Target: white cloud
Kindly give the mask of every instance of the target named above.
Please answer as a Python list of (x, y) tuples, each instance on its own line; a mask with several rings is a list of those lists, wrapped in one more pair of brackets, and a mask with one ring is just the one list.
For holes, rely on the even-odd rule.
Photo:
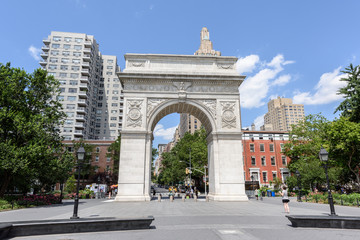
[(40, 58), (41, 49), (37, 48), (32, 45), (31, 45), (28, 50), (31, 56), (37, 61), (38, 61), (42, 58)]
[(157, 124), (154, 130), (154, 136), (157, 137), (161, 137), (165, 140), (170, 141), (172, 140), (176, 129), (178, 126), (171, 127), (166, 129), (163, 128), (165, 127), (161, 124)]
[(298, 103), (310, 105), (323, 104), (327, 104), (338, 100), (342, 98), (342, 96), (337, 94), (337, 90), (347, 84), (339, 79), (346, 77), (347, 75), (340, 72), (341, 66), (332, 72), (325, 73), (321, 75), (320, 80), (314, 88), (316, 90), (314, 94), (312, 94), (309, 92), (300, 92), (298, 91), (294, 93), (295, 95), (293, 99), (294, 103)]
[(260, 130), (260, 128), (263, 124), (264, 126), (264, 118), (265, 114), (258, 116), (254, 121), (255, 126), (256, 130)]
[(287, 74), (286, 75), (282, 75), (275, 80), (274, 81), (272, 84), (274, 86), (283, 86), (287, 84), (291, 79), (291, 75)]
[[(253, 108), (262, 106), (266, 103), (262, 100), (267, 97), (269, 91), (269, 87), (273, 85), (276, 80), (271, 81), (276, 78), (278, 74), (284, 70), (282, 66), (289, 64), (294, 63), (294, 61), (285, 61), (283, 55), (279, 54), (268, 63), (265, 62), (263, 65), (263, 68), (254, 75), (247, 78), (240, 87), (240, 96), (242, 107), (247, 108)], [(280, 84), (278, 83), (286, 84), (285, 82), (286, 78), (279, 79), (277, 79), (276, 85)]]
[(242, 74), (248, 72), (252, 72), (255, 68), (257, 64), (259, 61), (259, 56), (257, 55), (250, 55), (243, 58), (239, 58), (236, 64), (236, 67), (239, 73)]

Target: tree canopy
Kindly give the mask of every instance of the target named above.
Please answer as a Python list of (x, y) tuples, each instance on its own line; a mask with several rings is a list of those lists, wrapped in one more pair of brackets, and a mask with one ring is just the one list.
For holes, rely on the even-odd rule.
[[(1, 197), (9, 186), (27, 189), (31, 184), (39, 186), (43, 186), (47, 184), (52, 184), (64, 177), (63, 173), (70, 170), (72, 161), (71, 157), (63, 156), (64, 151), (58, 127), (62, 124), (65, 115), (62, 111), (62, 105), (57, 99), (59, 82), (51, 76), (47, 76), (47, 72), (41, 69), (37, 69), (31, 74), (27, 73), (19, 68), (12, 68), (8, 62), (6, 65), (0, 64), (0, 81), (1, 85), (0, 92), (0, 174), (2, 177), (0, 195)], [(58, 174), (58, 168), (62, 168), (61, 174)]]
[(343, 95), (345, 99), (336, 109), (335, 112), (341, 112), (341, 115), (350, 119), (348, 120), (359, 123), (360, 121), (360, 65), (355, 67), (351, 64), (342, 72), (348, 75), (346, 78), (342, 78), (341, 81), (346, 81), (347, 85), (339, 89), (338, 94)]

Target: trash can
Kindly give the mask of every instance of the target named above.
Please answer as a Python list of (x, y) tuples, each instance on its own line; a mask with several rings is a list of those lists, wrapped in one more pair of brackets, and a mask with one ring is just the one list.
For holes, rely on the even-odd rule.
[(275, 197), (275, 192), (273, 190), (271, 193), (272, 198), (273, 197)]
[(267, 190), (267, 197), (271, 197), (271, 190)]

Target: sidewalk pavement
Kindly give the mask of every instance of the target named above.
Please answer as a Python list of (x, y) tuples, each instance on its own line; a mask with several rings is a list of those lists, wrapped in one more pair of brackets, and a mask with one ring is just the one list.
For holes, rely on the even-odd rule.
[[(116, 217), (120, 218), (150, 216), (155, 216), (151, 229), (145, 230), (102, 232), (19, 237), (13, 239), (37, 239), (41, 240), (48, 239), (62, 240), (103, 239), (109, 240), (114, 239), (129, 239), (164, 240), (174, 239), (199, 240), (203, 239), (210, 240), (220, 239), (227, 240), (241, 239), (246, 240), (263, 239), (276, 240), (280, 239), (293, 240), (315, 239), (319, 240), (324, 239), (360, 239), (360, 230), (346, 229), (330, 229), (292, 228), (289, 221), (286, 217), (280, 198), (271, 198), (265, 197), (263, 201), (252, 199), (248, 202), (206, 202), (202, 199), (195, 203), (193, 199), (188, 199), (183, 203), (180, 198), (172, 202), (165, 198), (161, 203), (156, 200), (149, 202), (116, 202), (112, 200), (102, 199), (80, 200), (79, 209), (79, 216), (83, 218), (94, 217)], [(63, 219), (72, 217), (73, 207), (73, 201), (65, 201), (63, 205), (59, 205), (0, 212), (0, 222), (48, 219)], [(298, 203), (295, 198), (291, 198), (290, 209), (292, 215), (320, 215), (329, 214), (329, 205), (302, 202)], [(335, 206), (337, 215), (360, 216), (360, 208), (355, 207)]]

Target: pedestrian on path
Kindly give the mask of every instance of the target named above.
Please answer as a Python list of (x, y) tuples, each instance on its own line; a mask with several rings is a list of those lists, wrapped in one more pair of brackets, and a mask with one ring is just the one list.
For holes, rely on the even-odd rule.
[(285, 212), (286, 213), (290, 213), (288, 202), (289, 204), (289, 200), (290, 201), (288, 196), (287, 187), (284, 185), (282, 188), (282, 192), (280, 193), (282, 197), (282, 201), (284, 206)]
[(256, 188), (254, 193), (255, 195), (257, 201), (258, 199), (258, 194), (259, 190), (257, 189)]

